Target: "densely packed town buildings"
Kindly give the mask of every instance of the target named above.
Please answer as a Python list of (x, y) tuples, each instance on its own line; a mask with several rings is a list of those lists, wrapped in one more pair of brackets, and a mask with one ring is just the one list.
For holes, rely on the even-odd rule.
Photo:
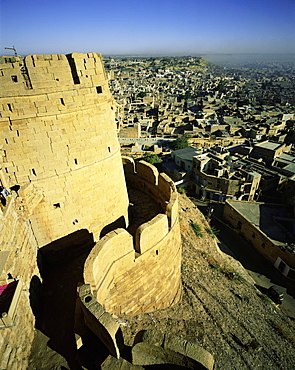
[[(105, 63), (110, 79), (110, 87), (117, 103), (117, 125), (123, 153), (127, 152), (136, 158), (144, 156), (149, 150), (160, 155), (161, 167), (177, 184), (181, 183), (192, 195), (211, 202), (225, 202), (225, 218), (245, 236), (251, 232), (250, 242), (286, 276), (294, 279), (295, 273), (294, 218), (293, 207), (295, 203), (295, 152), (293, 147), (295, 142), (294, 128), (295, 124), (295, 68), (294, 63), (265, 62), (239, 68), (232, 68), (217, 66), (198, 57), (181, 57), (177, 58), (119, 58), (107, 59)], [(268, 247), (263, 237), (255, 239), (256, 232), (249, 231), (254, 221), (249, 217), (251, 204), (255, 208), (261, 202), (280, 204), (272, 214), (273, 218), (268, 220), (269, 228), (273, 222), (282, 231), (270, 236), (259, 223), (253, 225), (270, 240)], [(169, 143), (179, 137), (185, 137), (190, 146), (176, 150), (169, 150)], [(233, 217), (234, 208), (240, 217)], [(246, 203), (247, 207), (240, 207), (236, 205)], [(258, 208), (256, 217), (262, 217)]]

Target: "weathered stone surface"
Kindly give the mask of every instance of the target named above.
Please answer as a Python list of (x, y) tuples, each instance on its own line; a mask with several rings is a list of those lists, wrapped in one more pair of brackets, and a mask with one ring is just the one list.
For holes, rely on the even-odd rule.
[(82, 286), (78, 288), (84, 295), (81, 297), (80, 295), (81, 301), (82, 309), (84, 316), (84, 320), (86, 324), (97, 336), (105, 345), (114, 357), (119, 358), (120, 356), (120, 349), (123, 345), (123, 343), (117, 343), (117, 333), (119, 329), (119, 325), (109, 313), (105, 311), (103, 307), (96, 301), (94, 297), (90, 292), (90, 288), (88, 285), (87, 289)]
[(135, 365), (147, 366), (156, 365), (162, 365), (166, 364), (175, 365), (181, 366), (181, 368), (195, 369), (202, 369), (197, 362), (181, 354), (168, 349), (163, 348), (158, 346), (152, 345), (146, 342), (140, 342), (135, 345), (132, 349), (132, 363)]
[(118, 359), (115, 358), (111, 356), (109, 356), (103, 363), (101, 366), (101, 370), (143, 370), (144, 368), (140, 366), (134, 365), (127, 361), (122, 358)]
[(190, 358), (195, 360), (205, 368), (209, 370), (212, 370), (214, 366), (214, 359), (212, 355), (207, 351), (196, 343), (189, 342), (179, 337), (172, 335), (165, 335), (164, 346), (165, 349), (169, 349), (182, 354)]
[(161, 332), (157, 330), (142, 330), (136, 334), (134, 341), (134, 345), (140, 342), (145, 342), (153, 345), (160, 346), (164, 343), (164, 339), (165, 337), (164, 333)]

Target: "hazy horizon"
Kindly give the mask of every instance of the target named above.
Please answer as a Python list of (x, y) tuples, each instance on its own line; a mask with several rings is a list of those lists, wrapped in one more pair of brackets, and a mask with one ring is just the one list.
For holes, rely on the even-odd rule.
[(162, 56), (172, 56), (232, 54), (288, 54), (295, 53), (295, 0), (226, 0), (213, 0), (209, 2), (194, 0), (143, 0), (139, 2), (134, 0), (101, 2), (94, 0), (89, 0), (82, 3), (76, 0), (38, 2), (31, 0), (0, 0), (0, 54), (11, 55), (11, 51), (4, 48), (14, 46), (20, 55), (36, 54), (50, 54), (78, 52), (99, 52), (105, 55)]

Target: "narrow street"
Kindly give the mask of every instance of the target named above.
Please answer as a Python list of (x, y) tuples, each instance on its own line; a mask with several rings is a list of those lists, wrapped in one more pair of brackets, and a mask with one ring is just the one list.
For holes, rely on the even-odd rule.
[(288, 280), (269, 262), (257, 252), (253, 246), (229, 227), (222, 219), (223, 204), (203, 202), (195, 199), (191, 199), (198, 207), (205, 216), (208, 216), (208, 209), (213, 207), (214, 209), (211, 215), (211, 224), (220, 231), (217, 236), (221, 243), (220, 245), (223, 252), (229, 254), (241, 263), (251, 276), (259, 288), (268, 288), (273, 285), (280, 287), (284, 293), (284, 301), (280, 307), (285, 314), (294, 319), (295, 319), (295, 284)]

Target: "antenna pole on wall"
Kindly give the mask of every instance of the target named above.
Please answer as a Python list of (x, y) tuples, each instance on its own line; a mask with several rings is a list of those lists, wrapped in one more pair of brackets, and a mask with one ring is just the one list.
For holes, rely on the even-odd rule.
[(13, 50), (16, 57), (17, 55), (17, 53), (15, 47), (13, 46), (12, 48), (6, 47), (4, 48), (8, 50)]

